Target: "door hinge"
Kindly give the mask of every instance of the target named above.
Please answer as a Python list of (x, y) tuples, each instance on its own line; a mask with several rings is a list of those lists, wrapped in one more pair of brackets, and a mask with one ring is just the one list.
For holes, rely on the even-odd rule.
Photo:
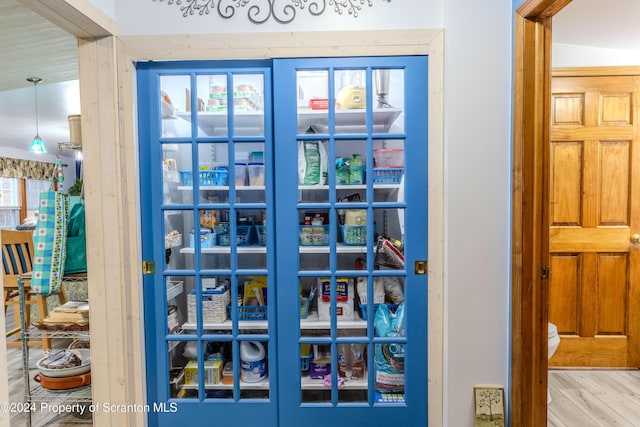
[(550, 267), (548, 266), (546, 266), (542, 268), (541, 280), (548, 280), (550, 275)]
[(142, 271), (144, 275), (151, 274), (155, 274), (155, 262), (153, 261), (148, 261), (148, 260), (142, 262)]
[(414, 273), (417, 275), (426, 275), (428, 270), (428, 261), (424, 260), (419, 260), (421, 261), (415, 261), (414, 266)]

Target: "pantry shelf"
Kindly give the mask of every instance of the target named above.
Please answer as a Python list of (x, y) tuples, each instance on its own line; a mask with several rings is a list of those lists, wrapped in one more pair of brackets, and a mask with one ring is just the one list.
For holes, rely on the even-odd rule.
[[(325, 384), (323, 379), (312, 379), (308, 376), (302, 376), (301, 379), (301, 388), (307, 390), (316, 390), (329, 389)], [(356, 390), (367, 389), (367, 381), (366, 376), (362, 379), (355, 379), (345, 380), (343, 384), (339, 389)]]
[[(329, 321), (323, 320), (319, 320), (317, 312), (311, 312), (306, 319), (301, 319), (300, 324), (300, 329), (308, 330), (329, 329), (331, 325)], [(339, 320), (337, 323), (337, 329), (341, 329), (345, 330), (352, 329), (366, 329), (367, 325), (366, 321), (361, 319), (357, 311), (355, 320)], [(266, 330), (268, 327), (268, 320), (248, 320), (246, 321), (239, 321), (238, 326), (240, 330), (245, 329)], [(232, 324), (231, 319), (221, 323), (205, 323), (202, 330), (232, 330)], [(183, 330), (196, 330), (196, 323), (185, 323), (181, 326)]]
[[(308, 376), (301, 376), (301, 389), (308, 390), (325, 390), (329, 388), (325, 384), (323, 379), (312, 379)], [(345, 381), (341, 389), (352, 390), (360, 390), (367, 389), (367, 382), (366, 377), (362, 379), (353, 379)], [(269, 381), (267, 377), (266, 379), (259, 382), (251, 383), (240, 381), (240, 390), (269, 390)], [(217, 383), (218, 384), (205, 383), (204, 385), (206, 390), (233, 390), (234, 386), (233, 384), (229, 384)], [(199, 386), (198, 384), (184, 384), (184, 375), (183, 373), (177, 378), (178, 388), (189, 390), (198, 390)]]
[(168, 283), (169, 287), (167, 290), (167, 299), (168, 301), (174, 298), (183, 292), (184, 282), (180, 281), (169, 281)]
[(71, 391), (57, 392), (46, 390), (39, 386), (32, 388), (31, 391), (30, 402), (46, 402), (50, 405), (61, 405), (69, 403), (92, 403), (91, 385)]
[[(336, 243), (336, 253), (347, 253), (366, 254), (367, 250), (366, 246), (360, 246), (344, 245), (341, 243)], [(250, 246), (237, 246), (237, 254), (262, 254), (266, 253), (266, 246), (252, 245)], [(305, 246), (301, 245), (299, 248), (299, 253), (303, 254), (324, 253), (330, 253), (330, 246)], [(215, 246), (210, 248), (201, 248), (201, 254), (231, 254), (230, 247), (226, 246)], [(179, 249), (181, 254), (194, 254), (196, 249), (187, 247)]]
[[(218, 186), (202, 185), (198, 187), (202, 191), (229, 191), (230, 187), (228, 186)], [(236, 186), (236, 191), (265, 191), (265, 186)], [(183, 191), (192, 191), (194, 186), (178, 186), (177, 189)]]
[[(330, 187), (327, 185), (301, 185), (297, 187), (301, 191), (327, 191)], [(394, 190), (400, 188), (400, 184), (393, 184), (383, 183), (377, 184), (373, 183), (373, 188), (377, 190)], [(337, 190), (365, 190), (367, 185), (336, 185), (335, 188)]]
[[(336, 109), (334, 118), (336, 127), (360, 127), (364, 129), (366, 121), (366, 109), (346, 109), (344, 110)], [(328, 126), (328, 110), (298, 110), (298, 130), (303, 133), (311, 126)], [(391, 126), (400, 115), (403, 109), (397, 108), (385, 108), (383, 109), (376, 109), (372, 110), (374, 126), (377, 130), (387, 132)]]
[[(225, 132), (228, 127), (228, 114), (225, 110), (221, 112), (197, 112), (198, 121), (198, 125), (207, 135), (212, 136), (216, 132)], [(257, 134), (264, 133), (259, 129), (264, 129), (264, 112), (260, 111), (254, 112), (238, 112), (234, 114), (234, 124), (237, 129), (256, 129)], [(191, 112), (177, 112), (176, 115), (182, 119), (191, 122)]]
[[(268, 320), (249, 320), (247, 321), (239, 321), (238, 325), (239, 329), (245, 329), (266, 330), (268, 327)], [(203, 326), (203, 330), (232, 330), (232, 324), (231, 320), (224, 321), (226, 322), (213, 324), (211, 323), (205, 323)], [(196, 331), (196, 323), (191, 323), (187, 322), (182, 325), (182, 330)]]
[[(269, 390), (269, 380), (267, 376), (262, 381), (251, 383), (240, 381), (240, 388), (243, 390)], [(215, 383), (216, 384), (209, 383), (205, 383), (205, 389), (210, 390), (233, 390), (234, 386), (233, 384)], [(181, 373), (177, 379), (177, 386), (182, 389), (189, 390), (198, 390), (199, 386), (198, 384), (184, 384), (184, 373)]]
[[(336, 243), (336, 253), (344, 253), (367, 254), (367, 246), (359, 246), (345, 245), (341, 243)], [(330, 253), (330, 246), (310, 246), (300, 245), (299, 248), (299, 253), (303, 254), (324, 253)]]
[[(237, 253), (242, 254), (262, 254), (266, 253), (266, 246), (252, 245), (254, 246), (237, 246)], [(201, 248), (201, 254), (230, 254), (231, 250), (229, 246), (216, 246), (208, 248)], [(190, 247), (180, 249), (180, 253), (185, 254), (195, 254), (195, 249)]]

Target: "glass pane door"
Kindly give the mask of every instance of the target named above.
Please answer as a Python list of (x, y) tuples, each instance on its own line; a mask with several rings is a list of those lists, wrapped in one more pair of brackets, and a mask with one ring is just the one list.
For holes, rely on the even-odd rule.
[(295, 369), (295, 374), (281, 378), (281, 425), (322, 425), (329, 419), (353, 425), (426, 425), (427, 354), (426, 349), (426, 302), (427, 278), (414, 270), (414, 262), (426, 260), (427, 136), (426, 57), (404, 58), (358, 58), (279, 60), (274, 62), (274, 92), (278, 98), (275, 110), (278, 169), (276, 176), (278, 215), (275, 223), (278, 231), (277, 264), (280, 371)]
[(143, 253), (146, 262), (144, 282), (147, 378), (151, 425), (199, 424), (214, 419), (221, 425), (257, 425), (271, 426), (382, 425), (426, 425), (427, 355), (427, 277), (414, 267), (427, 259), (427, 57), (278, 60), (268, 61), (142, 63), (138, 65)]
[(273, 190), (271, 103), (271, 71), (268, 65), (212, 63), (200, 63), (143, 64), (139, 66), (139, 99), (141, 103), (141, 162), (143, 210), (144, 257), (155, 262), (155, 273), (145, 276), (145, 315), (150, 403), (172, 410), (150, 413), (150, 425), (171, 425), (203, 422), (213, 417), (223, 425), (248, 425), (259, 412), (267, 425), (276, 425), (277, 375), (275, 332), (275, 253), (266, 249), (274, 240)]

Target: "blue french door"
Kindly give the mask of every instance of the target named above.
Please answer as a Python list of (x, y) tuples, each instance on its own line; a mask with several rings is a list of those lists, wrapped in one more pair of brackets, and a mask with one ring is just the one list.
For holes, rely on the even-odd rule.
[(274, 426), (379, 425), (415, 426), (427, 424), (427, 166), (427, 57), (284, 59), (269, 61), (199, 61), (138, 64), (140, 173), (147, 395), (150, 426), (186, 424)]
[(276, 335), (275, 252), (267, 249), (274, 246), (274, 230), (271, 68), (269, 61), (255, 62), (208, 62), (142, 63), (138, 65), (138, 87), (143, 250), (146, 272), (143, 279), (149, 425), (238, 425), (277, 426), (278, 374)]
[(427, 278), (425, 274), (427, 255), (427, 57), (392, 57), (388, 58), (335, 58), (274, 60), (275, 132), (277, 228), (278, 360), (280, 372), (289, 372), (296, 366), (295, 375), (283, 375), (279, 380), (280, 426), (364, 425), (369, 426), (427, 426)]

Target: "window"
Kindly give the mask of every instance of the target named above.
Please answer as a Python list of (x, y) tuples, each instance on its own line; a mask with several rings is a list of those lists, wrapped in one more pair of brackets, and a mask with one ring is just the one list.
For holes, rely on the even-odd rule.
[(0, 178), (0, 228), (14, 228), (20, 222), (20, 195), (18, 189), (19, 180), (12, 178)]
[[(40, 192), (48, 190), (52, 185), (50, 180), (25, 179), (9, 178), (0, 178), (0, 228), (9, 229), (13, 229), (18, 225), (22, 223), (26, 217), (34, 216), (38, 209), (39, 199)], [(26, 203), (22, 202), (26, 199)]]
[(51, 188), (52, 184), (51, 180), (46, 180), (26, 179), (26, 218), (31, 217), (35, 215), (38, 211), (39, 199), (40, 192), (47, 191)]

